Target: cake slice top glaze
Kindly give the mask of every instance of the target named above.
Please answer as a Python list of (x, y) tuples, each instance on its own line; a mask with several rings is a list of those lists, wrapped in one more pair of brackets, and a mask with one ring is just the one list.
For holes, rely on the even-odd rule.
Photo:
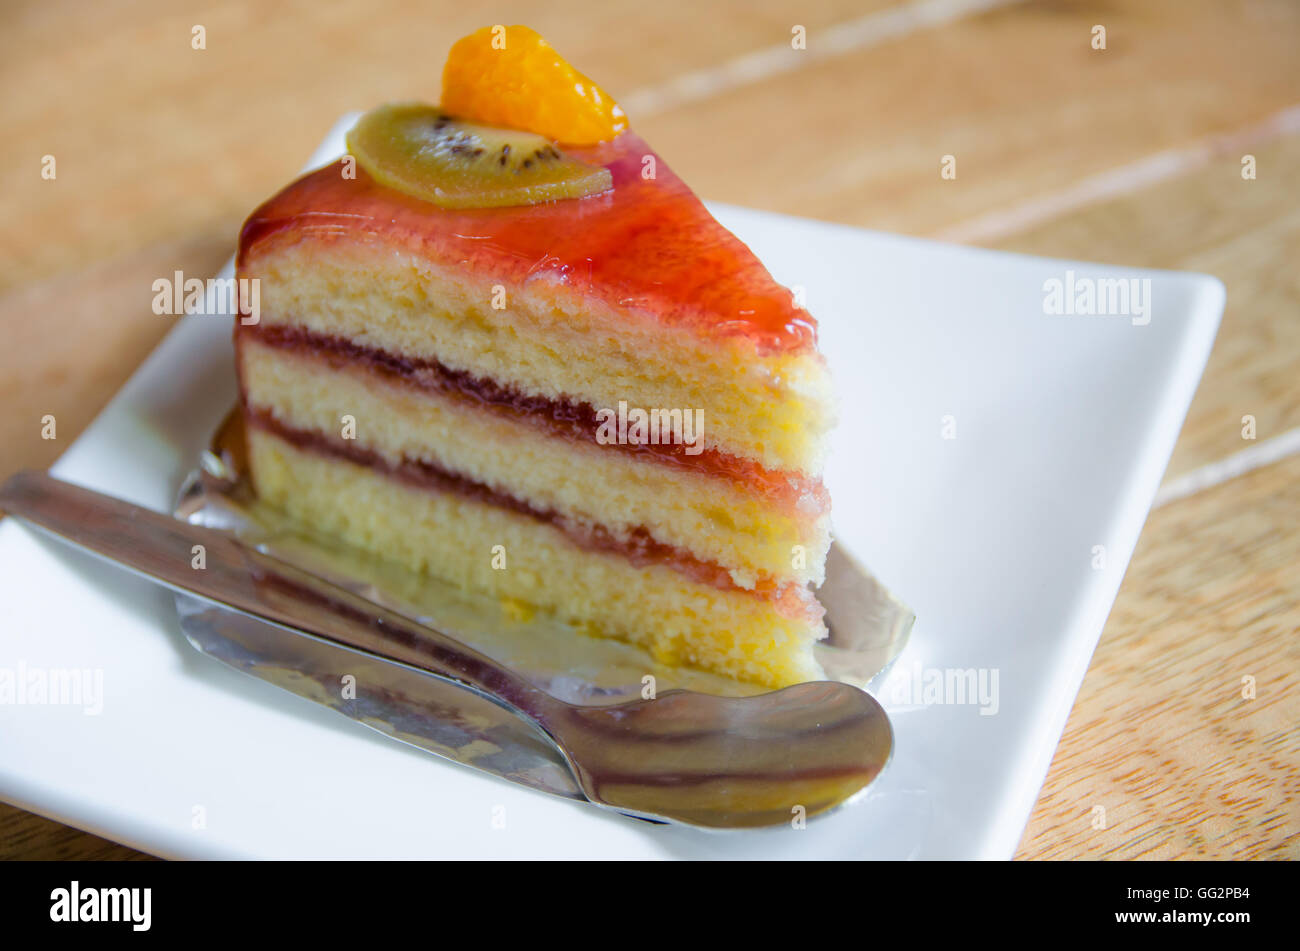
[(666, 329), (715, 338), (739, 338), (751, 344), (759, 355), (816, 351), (816, 323), (809, 313), (795, 306), (791, 292), (777, 283), (747, 246), (714, 219), (697, 197), (636, 134), (624, 131), (611, 142), (565, 149), (569, 155), (610, 169), (614, 188), (594, 197), (506, 208), (446, 209), (379, 184), (361, 168), (335, 163), (304, 176), (259, 207), (246, 222), (240, 240), (241, 268), (265, 244), (307, 239), (380, 241), (442, 265), (467, 269), (495, 283), (518, 286), (537, 279), (553, 280), (615, 309), (650, 316)]

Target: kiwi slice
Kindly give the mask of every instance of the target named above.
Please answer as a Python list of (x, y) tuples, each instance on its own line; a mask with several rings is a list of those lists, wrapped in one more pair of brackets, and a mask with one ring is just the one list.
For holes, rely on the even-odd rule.
[(536, 134), (481, 125), (456, 118), (429, 104), (412, 103), (383, 105), (365, 114), (346, 136), (347, 147), (367, 173), (382, 184), (449, 209), (528, 205), (555, 200), (588, 197), (611, 189), (613, 180), (608, 169), (569, 158), (549, 140)]

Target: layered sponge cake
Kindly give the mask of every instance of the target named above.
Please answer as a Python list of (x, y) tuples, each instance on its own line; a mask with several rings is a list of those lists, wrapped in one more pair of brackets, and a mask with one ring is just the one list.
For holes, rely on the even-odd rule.
[[(570, 110), (526, 99), (568, 94), (567, 64), (550, 54), (532, 31), (512, 26), (499, 48), (484, 30), (458, 44), (448, 65), (500, 52), (444, 96), (444, 109), (407, 105), (369, 114), (349, 138), (351, 155), (294, 182), (251, 214), (241, 234), (237, 276), (259, 282), (259, 314), (236, 324), (237, 361), (253, 482), (259, 495), (311, 527), (420, 572), (568, 621), (578, 632), (641, 644), (659, 662), (692, 666), (777, 687), (821, 676), (811, 646), (826, 633), (813, 589), (822, 580), (829, 539), (829, 500), (819, 477), (832, 418), (830, 388), (813, 320), (626, 124), (594, 85)], [(462, 89), (464, 82), (483, 84), (495, 68), (524, 73), (517, 118), (491, 89)], [(536, 115), (559, 115), (560, 128), (537, 127)]]

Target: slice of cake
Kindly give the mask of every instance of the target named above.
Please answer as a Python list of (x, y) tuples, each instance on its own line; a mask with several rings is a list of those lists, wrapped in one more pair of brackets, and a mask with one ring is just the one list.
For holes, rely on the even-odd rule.
[(252, 476), (257, 493), (307, 525), (392, 560), (526, 609), (551, 612), (583, 632), (641, 644), (660, 662), (693, 666), (777, 687), (821, 676), (811, 645), (826, 632), (812, 588), (823, 580), (830, 503), (819, 475), (832, 414), (829, 384), (812, 319), (640, 138), (628, 130), (618, 106), (525, 27), (481, 30), (454, 46), (445, 74), (443, 106), (389, 105), (366, 115), (349, 136), (350, 155), (295, 182), (252, 213), (241, 233), (237, 277), (259, 281), (259, 313), (237, 322), (235, 341)]

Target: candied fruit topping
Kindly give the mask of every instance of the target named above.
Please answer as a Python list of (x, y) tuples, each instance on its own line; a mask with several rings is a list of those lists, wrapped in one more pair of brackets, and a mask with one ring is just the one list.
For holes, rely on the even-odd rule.
[(612, 184), (609, 170), (568, 157), (542, 136), (517, 130), (496, 129), (453, 117), (440, 109), (420, 103), (398, 103), (379, 107), (365, 114), (347, 135), (348, 149), (365, 171), (386, 186), (445, 208), (483, 208), (528, 205), (563, 199), (583, 198), (606, 192)]
[(458, 41), (451, 49), (443, 73), (442, 108), (454, 116), (486, 124), (524, 130), (569, 145), (591, 145), (612, 140), (628, 127), (624, 112), (606, 92), (572, 66), (537, 33), (526, 26), (497, 26), (483, 28)]

